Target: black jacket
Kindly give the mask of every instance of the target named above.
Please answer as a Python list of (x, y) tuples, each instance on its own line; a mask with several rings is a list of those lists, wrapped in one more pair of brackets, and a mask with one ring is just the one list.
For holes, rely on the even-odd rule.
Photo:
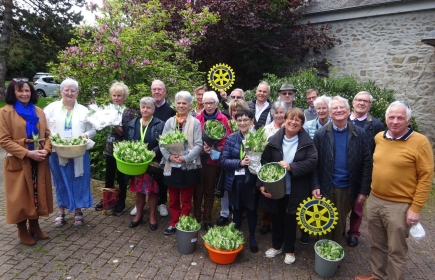
[[(372, 154), (369, 146), (369, 142), (363, 129), (354, 125), (353, 123), (348, 121), (347, 126), (347, 160), (349, 176), (349, 188), (350, 200), (352, 205), (359, 194), (369, 195), (372, 175)], [(321, 189), (321, 195), (330, 198), (330, 189), (332, 185), (332, 179), (334, 163), (334, 147), (333, 122), (321, 128), (316, 131), (313, 140), (318, 152), (318, 163), (316, 172), (313, 178), (313, 189)]]
[[(272, 106), (272, 102), (269, 100), (266, 101), (270, 104), (269, 105), (261, 114), (257, 122), (256, 118), (254, 118), (254, 123), (255, 129), (257, 129), (261, 127), (266, 125), (267, 118), (270, 112), (271, 106)], [(256, 98), (255, 100), (247, 102), (249, 108), (253, 113), (255, 117), (256, 109)]]
[[(368, 139), (371, 152), (373, 154), (375, 146), (374, 137), (380, 132), (385, 130), (385, 126), (384, 125), (381, 121), (374, 117), (369, 113), (367, 116), (366, 121), (363, 128), (366, 134), (366, 138)], [(349, 120), (350, 122), (350, 117)]]
[[(317, 152), (312, 139), (306, 131), (302, 129), (298, 134), (298, 146), (292, 163), (290, 163), (291, 189), (287, 210), (287, 214), (295, 214), (298, 207), (301, 202), (311, 196), (311, 190), (310, 186), (311, 178), (316, 168), (318, 157)], [(271, 162), (278, 162), (283, 160), (283, 154), (282, 145), (285, 132), (285, 128), (281, 128), (272, 136), (268, 140), (269, 142), (262, 155), (262, 165)], [(270, 213), (277, 213), (278, 207), (276, 200), (268, 198), (261, 194), (259, 202), (259, 208)], [(261, 181), (257, 180), (257, 186), (261, 186)]]

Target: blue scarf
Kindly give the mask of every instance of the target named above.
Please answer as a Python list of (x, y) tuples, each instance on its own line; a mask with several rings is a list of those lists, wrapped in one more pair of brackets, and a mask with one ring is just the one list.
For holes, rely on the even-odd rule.
[(205, 111), (204, 109), (204, 118), (207, 120), (215, 120), (217, 117), (218, 113), (218, 109), (217, 108), (214, 114), (209, 116)]
[[(37, 117), (34, 104), (30, 102), (28, 104), (26, 108), (22, 103), (17, 100), (14, 104), (13, 106), (16, 111), (20, 117), (21, 116), (26, 122), (26, 130), (27, 138), (29, 139), (33, 139), (33, 134), (39, 134), (39, 131), (37, 127), (37, 123), (39, 122), (39, 117)], [(34, 150), (34, 146), (33, 142), (29, 142), (31, 143), (28, 143), (28, 149), (30, 150)]]

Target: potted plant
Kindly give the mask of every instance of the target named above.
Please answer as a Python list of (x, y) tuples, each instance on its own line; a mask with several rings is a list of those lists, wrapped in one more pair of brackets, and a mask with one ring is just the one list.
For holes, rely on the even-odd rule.
[[(89, 140), (81, 136), (74, 138), (61, 138), (59, 134), (49, 136), (56, 153), (61, 157), (66, 158), (75, 158), (83, 156), (86, 152)], [(34, 138), (34, 143), (37, 140)], [(35, 145), (35, 149), (37, 148)]]
[(208, 250), (210, 259), (214, 262), (220, 264), (229, 264), (234, 262), (236, 258), (238, 253), (243, 249), (244, 239), (243, 234), (239, 230), (235, 229), (235, 223), (229, 223), (231, 224), (221, 227), (214, 227), (209, 230), (203, 237), (205, 246)]
[(210, 147), (214, 145), (225, 137), (226, 133), (226, 127), (220, 122), (216, 120), (209, 120), (204, 123), (204, 128), (203, 139), (207, 144)]
[(180, 216), (178, 223), (176, 225), (177, 233), (176, 235), (178, 252), (182, 254), (191, 254), (195, 251), (198, 237), (199, 229), (200, 231), (201, 226), (193, 216), (187, 216), (183, 215), (185, 216)]
[(272, 162), (266, 164), (262, 166), (258, 174), (258, 178), (263, 184), (267, 191), (272, 195), (272, 199), (279, 199), (284, 197), (286, 188), (285, 187), (285, 181), (286, 169), (282, 168), (277, 162)]
[(344, 257), (344, 249), (337, 243), (331, 240), (324, 239), (316, 242), (315, 245), (315, 269), (316, 273), (323, 277), (328, 278), (333, 277), (339, 264)]
[(113, 155), (116, 160), (118, 170), (125, 174), (130, 175), (140, 175), (144, 173), (147, 169), (150, 162), (151, 162), (155, 155), (154, 151), (148, 150), (147, 145), (148, 144), (137, 141), (122, 141), (114, 143)]

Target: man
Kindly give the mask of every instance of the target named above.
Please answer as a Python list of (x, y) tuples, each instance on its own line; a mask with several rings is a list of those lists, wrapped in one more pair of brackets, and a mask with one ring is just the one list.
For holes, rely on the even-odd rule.
[(271, 121), (270, 114), (271, 102), (267, 99), (270, 95), (270, 87), (267, 82), (264, 81), (259, 83), (256, 92), (256, 100), (247, 102), (249, 108), (254, 114), (255, 118), (254, 122), (255, 130), (270, 123)]
[[(175, 115), (175, 111), (171, 108), (170, 104), (166, 102), (165, 98), (166, 94), (166, 89), (165, 85), (162, 81), (158, 80), (154, 80), (151, 85), (151, 92), (152, 96), (156, 103), (156, 107), (153, 116), (165, 122), (170, 118)], [(162, 177), (155, 176), (155, 180), (159, 186), (158, 210), (160, 215), (164, 217), (168, 215), (168, 211), (166, 207), (167, 197), (167, 186), (163, 184), (163, 174)], [(132, 215), (136, 215), (136, 207), (129, 213)]]
[(369, 145), (363, 129), (348, 121), (349, 111), (350, 111), (348, 101), (340, 96), (336, 96), (331, 99), (329, 103), (329, 112), (332, 122), (316, 131), (313, 140), (318, 152), (318, 164), (317, 169), (313, 177), (314, 182), (312, 194), (317, 198), (324, 196), (332, 202), (337, 209), (338, 215), (338, 219), (334, 229), (322, 237), (333, 240), (339, 244), (346, 229), (346, 216), (350, 212), (352, 204), (357, 203), (363, 204), (367, 196), (370, 192), (370, 188), (372, 167), (372, 155), (370, 152)]
[(319, 93), (317, 89), (308, 89), (306, 92), (306, 101), (309, 107), (307, 107), (309, 108), (304, 110), (305, 120), (305, 121), (309, 121), (314, 119), (317, 117), (317, 113), (314, 106), (314, 102), (317, 98), (319, 95)]
[[(349, 117), (349, 120), (354, 124), (364, 129), (368, 140), (370, 144), (370, 150), (373, 155), (374, 149), (374, 136), (378, 133), (384, 130), (384, 126), (382, 122), (374, 117), (368, 112), (372, 105), (373, 99), (372, 95), (366, 91), (361, 91), (355, 95), (352, 103), (353, 105), (353, 111)], [(348, 245), (353, 247), (358, 245), (358, 238), (360, 237), (360, 233), (359, 229), (362, 221), (363, 212), (363, 208), (364, 204), (354, 203), (352, 209), (350, 217), (350, 225), (348, 233)]]
[(411, 110), (407, 104), (396, 100), (387, 109), (385, 113), (387, 129), (384, 133), (378, 133), (375, 137), (376, 148), (374, 154), (372, 191), (366, 206), (366, 215), (368, 223), (368, 231), (371, 239), (370, 252), (370, 266), (373, 274), (369, 276), (357, 276), (356, 280), (381, 279), (405, 279), (406, 270), (406, 257), (408, 249), (406, 239), (409, 235), (410, 228), (420, 220), (420, 212), (430, 193), (433, 177), (434, 165), (431, 144), (425, 136), (414, 131), (409, 126), (411, 119)]
[(286, 104), (287, 108), (287, 109), (292, 108), (294, 108), (293, 102), (295, 98), (296, 92), (296, 90), (293, 84), (289, 82), (287, 82), (283, 84), (279, 90), (279, 100), (283, 101)]
[[(230, 95), (230, 100), (233, 100), (240, 99), (244, 100), (244, 91), (242, 89), (238, 88), (237, 88), (233, 90)], [(229, 113), (229, 108), (228, 107), (222, 112), (230, 121), (231, 117)], [(222, 90), (221, 92), (221, 97), (222, 95)], [(225, 95), (226, 97), (226, 93), (224, 91)]]

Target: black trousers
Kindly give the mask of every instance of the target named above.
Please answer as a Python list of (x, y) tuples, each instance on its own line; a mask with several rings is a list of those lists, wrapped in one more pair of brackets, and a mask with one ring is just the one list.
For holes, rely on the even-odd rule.
[(272, 214), (272, 225), (273, 229), (272, 234), (272, 247), (277, 250), (282, 248), (285, 253), (294, 253), (296, 236), (297, 223), (295, 214), (286, 214), (286, 210), (288, 205), (289, 199), (289, 195), (286, 195), (282, 198), (275, 201), (278, 205), (278, 213)]
[(124, 174), (117, 169), (116, 165), (116, 161), (114, 157), (112, 156), (106, 155), (106, 166), (105, 187), (108, 188), (114, 188), (114, 183), (115, 179), (115, 175), (116, 177), (120, 192), (119, 193), (118, 200), (118, 204), (125, 204), (127, 187), (129, 180), (129, 176)]

